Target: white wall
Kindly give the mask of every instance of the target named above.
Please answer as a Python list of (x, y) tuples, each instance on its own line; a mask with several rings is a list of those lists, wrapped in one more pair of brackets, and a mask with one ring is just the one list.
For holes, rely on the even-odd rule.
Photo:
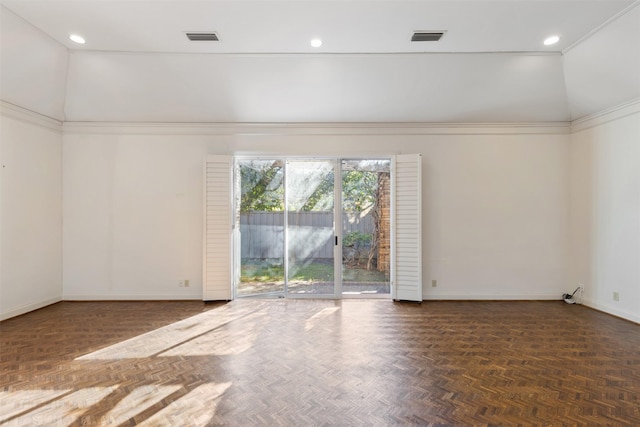
[(11, 317), (60, 300), (62, 293), (62, 144), (61, 123), (3, 104), (0, 119), (1, 136), (0, 143), (1, 180), (0, 203), (0, 319)]
[[(201, 296), (202, 220), (203, 163), (207, 152), (206, 139), (185, 136), (77, 135), (69, 134), (65, 136), (63, 156), (64, 186), (64, 299), (100, 299), (104, 298), (163, 299), (197, 298)], [(177, 281), (188, 278), (191, 282), (190, 288), (177, 288)]]
[(26, 109), (57, 120), (63, 120), (67, 72), (68, 54), (67, 49), (0, 5), (0, 99)]
[[(623, 109), (577, 124), (571, 140), (571, 255), (570, 281), (575, 285), (582, 282), (585, 286), (585, 303), (599, 309), (640, 323), (640, 103), (636, 103)], [(613, 292), (619, 293), (619, 301), (614, 301)]]
[(565, 52), (563, 63), (569, 108), (573, 121), (603, 111), (609, 108), (640, 98), (640, 2), (635, 2), (631, 8), (583, 41)]
[[(201, 298), (202, 274), (202, 210), (203, 162), (207, 153), (318, 155), (346, 156), (423, 153), (424, 267), (425, 298), (558, 299), (567, 289), (568, 201), (568, 136), (561, 128), (453, 128), (362, 126), (226, 126), (111, 125), (95, 126), (69, 123), (65, 125), (63, 165), (64, 177), (64, 299), (125, 298)], [(191, 288), (178, 288), (179, 279), (190, 279)], [(430, 288), (431, 279), (438, 280), (438, 288)]]
[(67, 49), (0, 5), (0, 95), (2, 111), (0, 120), (1, 134), (0, 151), (2, 158), (2, 173), (0, 199), (0, 319), (11, 317), (60, 300), (62, 292), (62, 176), (61, 167), (62, 133), (60, 120), (64, 119), (64, 106), (68, 57)]

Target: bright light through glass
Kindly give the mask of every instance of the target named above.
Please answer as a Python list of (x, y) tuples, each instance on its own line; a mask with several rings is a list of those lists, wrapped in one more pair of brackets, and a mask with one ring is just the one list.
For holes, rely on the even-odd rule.
[(555, 35), (549, 37), (544, 40), (544, 45), (548, 46), (556, 43), (560, 40), (559, 36)]
[(322, 40), (318, 38), (313, 38), (310, 43), (312, 47), (316, 48), (322, 46)]
[(69, 39), (76, 43), (80, 44), (84, 44), (85, 43), (85, 39), (81, 36), (76, 34), (71, 34), (69, 37)]

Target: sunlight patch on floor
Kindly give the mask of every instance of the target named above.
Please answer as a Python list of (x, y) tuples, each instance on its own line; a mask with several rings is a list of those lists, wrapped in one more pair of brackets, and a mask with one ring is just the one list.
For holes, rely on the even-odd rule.
[(58, 427), (67, 426), (73, 423), (89, 409), (113, 391), (117, 387), (95, 387), (80, 390), (67, 395), (45, 405), (37, 408), (21, 416), (12, 419), (3, 425), (14, 427), (28, 427), (39, 426)]
[(305, 325), (305, 331), (310, 331), (317, 323), (319, 321), (333, 314), (341, 308), (339, 307), (326, 307), (321, 310), (306, 320)]
[(139, 387), (134, 390), (123, 399), (106, 415), (101, 419), (99, 425), (111, 425), (116, 426), (121, 424), (155, 404), (169, 395), (175, 392), (181, 388), (180, 386), (162, 386), (148, 385)]
[(0, 392), (0, 423), (23, 412), (28, 411), (46, 402), (54, 399), (71, 392), (73, 390), (19, 390), (21, 391), (4, 392)]
[[(211, 332), (223, 326), (245, 317), (261, 309), (267, 303), (263, 302), (253, 302), (231, 308), (229, 304), (194, 316), (121, 342), (77, 358), (74, 360), (118, 360), (132, 358), (145, 358), (158, 355), (183, 344), (197, 337)], [(215, 348), (206, 354), (215, 354)]]
[(139, 424), (139, 426), (168, 427), (186, 426), (193, 427), (203, 427), (209, 424), (215, 413), (222, 396), (231, 385), (231, 382), (225, 383), (209, 383), (199, 386), (183, 397), (175, 401), (149, 418)]
[(264, 317), (264, 313), (253, 313), (243, 320), (241, 329), (234, 325), (228, 325), (206, 333), (158, 355), (158, 357), (187, 356), (204, 356), (213, 355), (220, 356), (237, 355), (249, 349), (253, 346), (257, 336), (257, 330), (261, 318)]

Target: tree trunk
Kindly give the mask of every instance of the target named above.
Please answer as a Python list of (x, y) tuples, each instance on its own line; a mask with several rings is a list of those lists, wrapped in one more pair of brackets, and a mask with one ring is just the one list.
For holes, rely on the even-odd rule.
[(373, 267), (373, 261), (376, 256), (377, 251), (379, 242), (380, 226), (380, 221), (381, 217), (380, 212), (381, 205), (380, 202), (380, 198), (382, 193), (380, 184), (380, 180), (378, 177), (378, 185), (376, 186), (376, 190), (374, 206), (372, 207), (371, 214), (373, 222), (373, 229), (370, 247), (368, 254), (367, 261), (366, 269), (370, 271)]

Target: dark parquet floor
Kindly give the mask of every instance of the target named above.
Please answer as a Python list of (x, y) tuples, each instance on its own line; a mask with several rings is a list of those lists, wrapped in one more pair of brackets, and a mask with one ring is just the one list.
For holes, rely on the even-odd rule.
[(640, 326), (584, 307), (555, 302), (452, 302), (396, 303), (386, 300), (261, 300), (208, 304), (192, 301), (160, 302), (64, 302), (0, 323), (0, 423), (9, 426), (247, 426), (285, 426), (536, 425), (540, 426), (585, 425), (640, 426)]

